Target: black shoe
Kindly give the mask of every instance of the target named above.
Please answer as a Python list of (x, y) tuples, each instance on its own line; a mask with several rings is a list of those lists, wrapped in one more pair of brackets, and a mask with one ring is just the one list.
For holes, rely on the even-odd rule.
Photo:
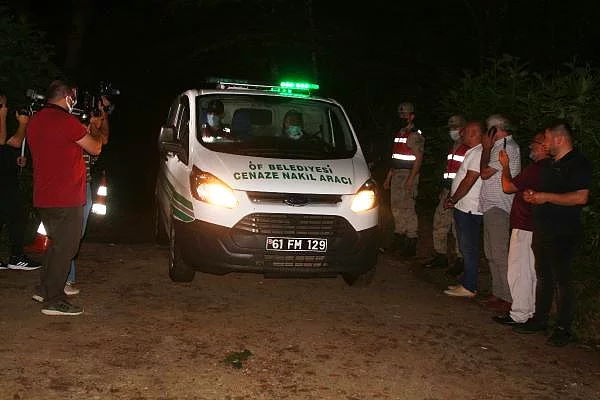
[(41, 312), (46, 315), (55, 316), (59, 316), (63, 315), (68, 316), (74, 316), (79, 315), (83, 313), (83, 308), (79, 306), (70, 303), (64, 300), (62, 300), (56, 303), (47, 305), (42, 308)]
[(406, 235), (402, 234), (396, 234), (395, 232), (391, 248), (392, 251), (402, 252), (404, 249), (406, 245), (407, 239)]
[(8, 269), (8, 265), (1, 261), (0, 262), (0, 270), (3, 270)]
[(549, 345), (556, 347), (563, 347), (574, 340), (572, 333), (567, 329), (558, 325), (554, 330), (552, 334), (546, 343)]
[(400, 254), (407, 257), (412, 257), (416, 256), (417, 238), (407, 238), (406, 243), (406, 244), (403, 250)]
[(458, 276), (462, 274), (464, 270), (464, 260), (461, 258), (457, 258), (455, 261), (453, 266), (447, 270), (447, 273), (452, 276)]
[(498, 323), (505, 325), (520, 325), (525, 324), (513, 320), (511, 316), (508, 314), (504, 315), (501, 315), (492, 317), (493, 320)]
[(428, 262), (424, 264), (424, 267), (429, 268), (446, 268), (448, 265), (448, 261), (446, 255), (440, 254), (441, 253), (436, 253), (434, 257)]
[(547, 323), (538, 321), (533, 318), (522, 324), (513, 326), (513, 330), (518, 333), (525, 334), (529, 334), (546, 331), (547, 327)]
[(41, 264), (29, 259), (26, 255), (21, 255), (19, 256), (10, 256), (8, 264), (8, 268), (12, 269), (21, 270), (26, 270), (28, 271), (37, 269), (41, 267)]

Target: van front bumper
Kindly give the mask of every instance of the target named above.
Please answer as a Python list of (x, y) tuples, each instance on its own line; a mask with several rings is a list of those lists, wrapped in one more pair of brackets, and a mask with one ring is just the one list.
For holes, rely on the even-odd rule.
[[(339, 274), (357, 276), (373, 268), (377, 261), (377, 244), (378, 230), (376, 226), (362, 231), (355, 231), (346, 219), (338, 216), (293, 215), (287, 214), (253, 214), (246, 217), (232, 228), (225, 227), (198, 220), (188, 223), (175, 221), (178, 239), (184, 261), (193, 268), (200, 271), (218, 274), (224, 274), (232, 272), (246, 272), (261, 273), (269, 277), (284, 277), (335, 276)], [(273, 237), (328, 238), (328, 247), (326, 252), (297, 252), (289, 251), (281, 252), (265, 249), (267, 236)]]

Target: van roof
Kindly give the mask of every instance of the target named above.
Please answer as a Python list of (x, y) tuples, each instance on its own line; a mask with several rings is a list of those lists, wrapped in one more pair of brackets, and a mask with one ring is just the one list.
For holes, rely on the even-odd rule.
[(185, 92), (193, 96), (215, 94), (227, 94), (250, 95), (257, 95), (279, 97), (284, 97), (305, 99), (321, 101), (339, 105), (339, 103), (334, 99), (311, 95), (281, 93), (265, 90), (255, 90), (231, 88), (232, 89), (217, 89), (212, 88), (208, 89), (192, 89)]

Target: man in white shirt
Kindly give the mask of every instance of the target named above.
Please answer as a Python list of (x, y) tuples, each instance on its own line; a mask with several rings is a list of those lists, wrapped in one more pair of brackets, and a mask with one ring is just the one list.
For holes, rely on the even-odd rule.
[(516, 176), (521, 170), (519, 145), (512, 138), (509, 120), (505, 117), (497, 114), (489, 117), (486, 122), (488, 131), (482, 138), (482, 151), (480, 167), (482, 183), (480, 198), (480, 210), (483, 214), (484, 244), (484, 250), (492, 278), (492, 295), (485, 302), (489, 308), (505, 313), (510, 310), (512, 301), (507, 277), (508, 267), (508, 252), (510, 237), (510, 215), (514, 194), (504, 193), (501, 182), (502, 167), (499, 161), (499, 152), (504, 149), (508, 156), (509, 160), (511, 176)]
[(482, 127), (479, 122), (468, 122), (462, 134), (463, 143), (471, 148), (465, 154), (464, 160), (456, 174), (451, 189), (451, 195), (446, 202), (446, 208), (454, 208), (454, 218), (460, 250), (464, 260), (464, 272), (458, 285), (451, 286), (443, 292), (450, 296), (473, 298), (476, 294), (478, 286), (478, 279), (480, 244), (480, 229), (483, 217), (479, 209), (479, 202), (481, 185), (480, 168)]

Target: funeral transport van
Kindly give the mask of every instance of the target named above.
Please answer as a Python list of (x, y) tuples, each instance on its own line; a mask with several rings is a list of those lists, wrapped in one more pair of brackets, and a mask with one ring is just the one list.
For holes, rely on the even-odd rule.
[(334, 100), (315, 96), (311, 94), (319, 85), (299, 82), (283, 82), (279, 85), (263, 85), (234, 81), (216, 80), (212, 88), (186, 91), (174, 99), (158, 138), (160, 160), (155, 192), (155, 233), (158, 239), (169, 243), (169, 275), (173, 281), (191, 281), (196, 271), (223, 274), (231, 272), (254, 272), (269, 277), (333, 277), (341, 275), (348, 284), (368, 284), (374, 275), (377, 253), (378, 193), (352, 126), (344, 109)]

